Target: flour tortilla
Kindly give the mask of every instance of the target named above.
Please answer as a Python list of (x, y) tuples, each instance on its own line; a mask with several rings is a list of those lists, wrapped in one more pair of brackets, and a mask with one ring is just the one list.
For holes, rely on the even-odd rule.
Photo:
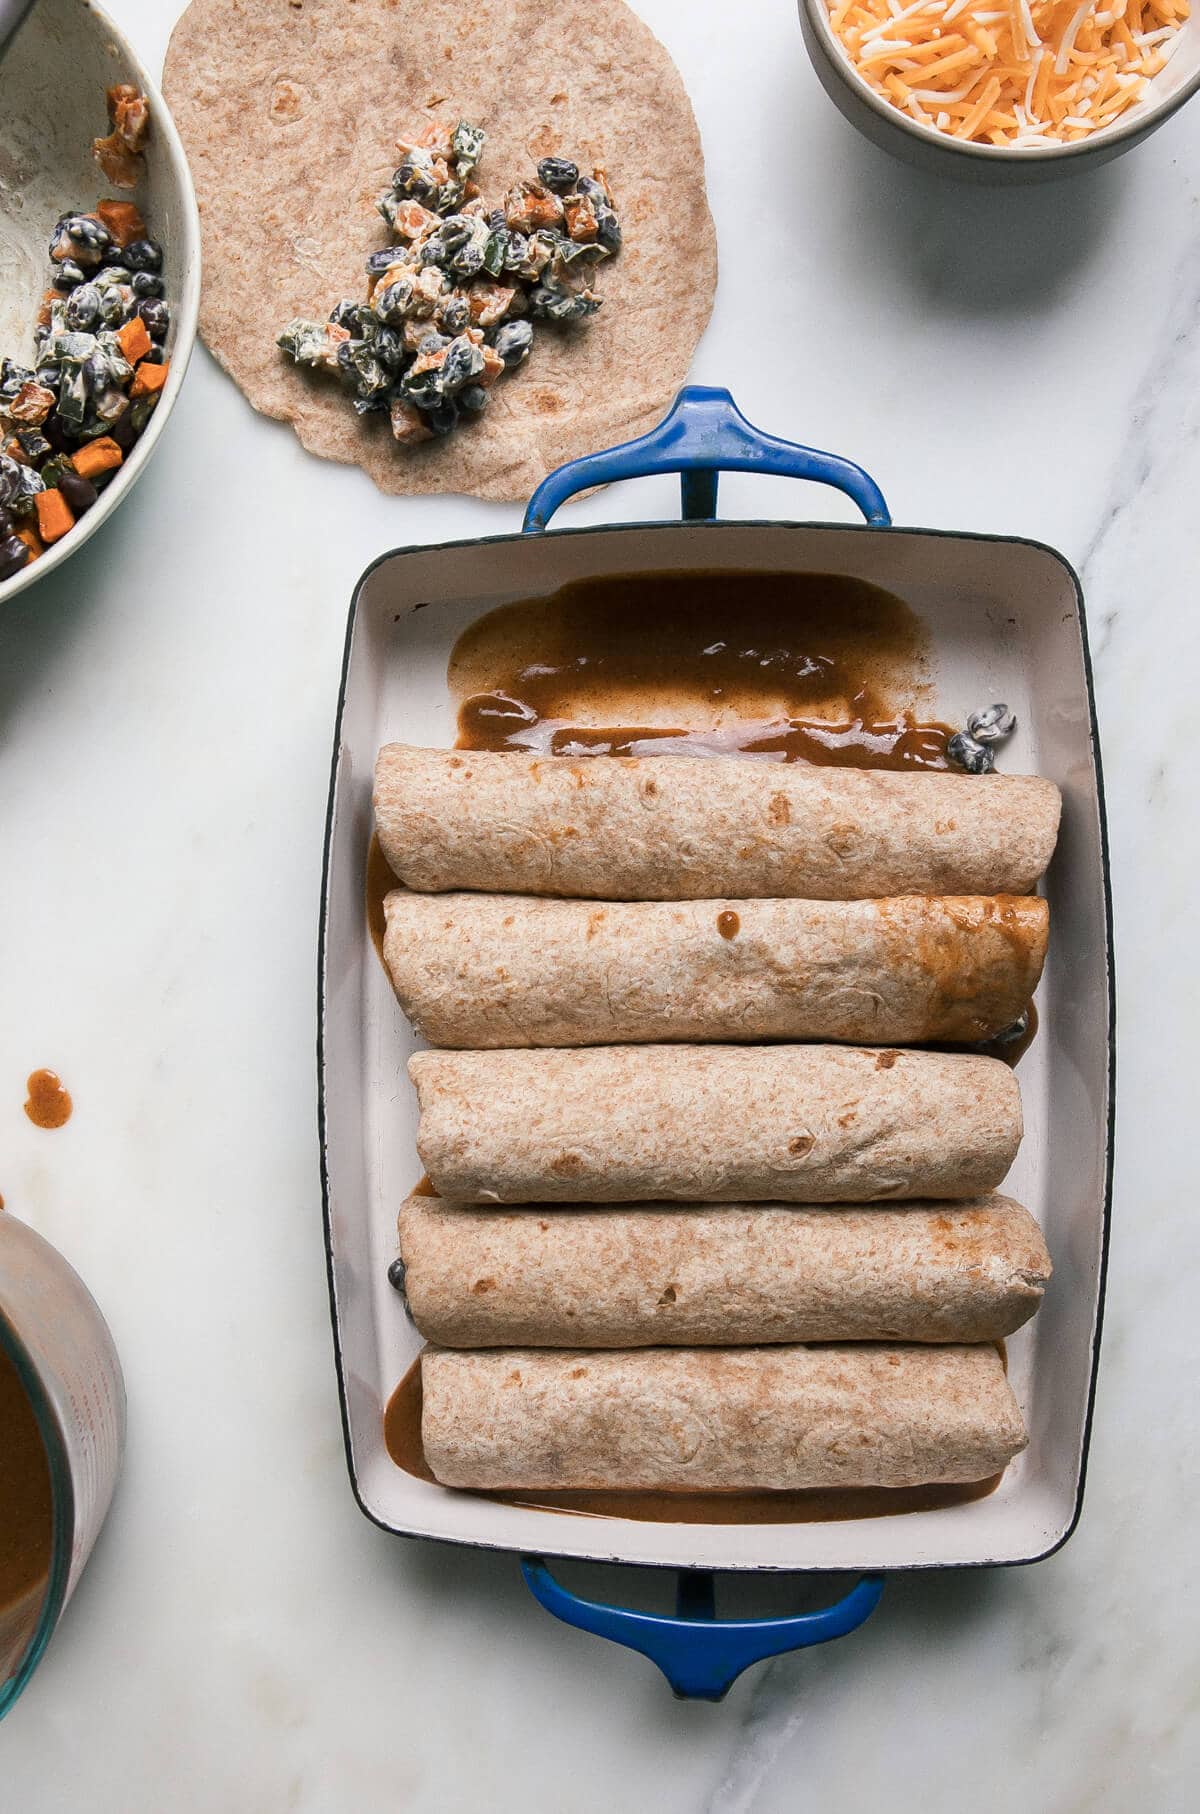
[[(292, 422), (304, 447), (323, 457), (361, 465), (385, 493), (463, 492), (494, 499), (524, 499), (550, 470), (570, 459), (642, 433), (660, 418), (684, 377), (712, 305), (716, 276), (715, 238), (704, 187), (703, 154), (690, 102), (667, 51), (621, 0), (475, 0), (468, 8), (442, 0), (301, 0), (194, 0), (172, 33), (162, 86), (185, 145), (199, 198), (205, 259), (200, 329), (210, 349), (261, 413)], [(389, 240), (374, 204), (399, 161), (395, 140), (434, 119), (451, 125), (464, 118), (488, 133), (479, 182), (489, 203), (534, 172), (536, 158), (556, 152), (606, 170), (625, 234), (622, 252), (602, 266), (596, 286), (605, 300), (598, 316), (579, 330), (539, 329), (527, 366), (497, 384), (483, 418), (441, 441), (401, 450), (383, 420), (359, 420), (335, 379), (301, 373), (276, 349), (275, 336), (296, 315), (324, 321), (338, 299), (366, 297), (365, 256)]]
[(465, 890), (610, 899), (808, 898), (849, 899), (903, 895), (1025, 894), (1031, 891), (1054, 853), (1061, 799), (1054, 783), (1036, 776), (892, 772), (686, 757), (575, 759), (527, 754), (426, 749), (392, 743), (379, 751), (373, 796), (380, 844), (395, 874), (410, 889), (435, 892)]
[(862, 1345), (611, 1351), (425, 1351), (422, 1358), (424, 1452), (433, 1474), (444, 1485), (475, 1489), (794, 1490), (827, 1487), (892, 1487), (983, 1480), (1001, 1471), (1028, 1442), (1023, 1421), (995, 1346)]
[(408, 1304), (417, 1329), (429, 1340), (448, 1347), (616, 1348), (869, 1340), (980, 1342), (1007, 1337), (1038, 1310), (1051, 1267), (1045, 1243), (1033, 1216), (1010, 1198), (995, 1196), (959, 1203), (820, 1207), (783, 1205), (636, 1205), (529, 1210), (468, 1207), (416, 1194), (400, 1210), (399, 1237)]
[(834, 1046), (633, 1045), (562, 1050), (421, 1051), (407, 1065), (419, 1099), (418, 1152), (436, 1192), (442, 1198), (485, 1203), (690, 1201), (727, 1202), (822, 1202), (974, 1197), (998, 1187), (1015, 1156), (1022, 1132), (1020, 1093), (1013, 1072), (998, 1060), (974, 1055)]
[(670, 902), (595, 902), (478, 893), (418, 894), (398, 889), (385, 898), (384, 959), (400, 1002), (420, 1035), (437, 1046), (477, 1049), (673, 1041), (800, 1039), (894, 1044), (986, 1041), (1013, 1024), (1033, 997), (1045, 955), (1049, 908), (1038, 896), (903, 898), (864, 901), (730, 900)]

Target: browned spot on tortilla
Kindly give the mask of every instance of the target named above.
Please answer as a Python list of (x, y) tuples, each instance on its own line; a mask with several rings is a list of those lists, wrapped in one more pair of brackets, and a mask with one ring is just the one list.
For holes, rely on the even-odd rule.
[(571, 1369), (568, 1376), (573, 1379), (577, 1379), (587, 1377), (587, 1367), (577, 1367)]
[(677, 1292), (676, 1287), (672, 1284), (668, 1284), (664, 1289), (658, 1300), (660, 1306), (664, 1305), (675, 1304), (677, 1297)]
[(876, 1070), (887, 1070), (893, 1068), (897, 1061), (899, 1054), (894, 1050), (886, 1050), (878, 1053), (876, 1063)]
[(802, 1135), (792, 1139), (789, 1143), (788, 1152), (794, 1156), (804, 1156), (812, 1149), (815, 1143), (814, 1138), (810, 1135)]
[(271, 102), (271, 113), (278, 120), (286, 121), (298, 117), (303, 110), (306, 98), (304, 90), (285, 78), (276, 83)]
[(564, 399), (558, 393), (548, 389), (543, 389), (530, 394), (529, 402), (533, 410), (539, 414), (558, 414), (564, 407)]
[(851, 1110), (838, 1117), (838, 1125), (844, 1128), (850, 1126), (856, 1119), (856, 1114)]
[(476, 1280), (471, 1289), (474, 1295), (483, 1295), (496, 1288), (496, 1282), (492, 1276)]
[(768, 808), (768, 817), (772, 825), (780, 826), (788, 824), (790, 820), (790, 809), (787, 797), (782, 793), (778, 793), (771, 796)]
[(551, 1162), (550, 1169), (556, 1176), (567, 1177), (576, 1175), (582, 1171), (584, 1162), (581, 1156), (577, 1153), (566, 1152), (561, 1154)]

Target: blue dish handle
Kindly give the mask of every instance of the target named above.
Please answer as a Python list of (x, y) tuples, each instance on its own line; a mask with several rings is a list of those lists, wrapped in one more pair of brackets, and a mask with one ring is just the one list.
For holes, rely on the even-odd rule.
[(794, 477), (832, 485), (852, 498), (870, 525), (887, 526), (892, 520), (881, 491), (864, 470), (846, 459), (769, 435), (746, 421), (726, 389), (690, 385), (679, 392), (668, 414), (650, 433), (624, 444), (566, 463), (543, 480), (530, 499), (523, 525), (524, 533), (542, 532), (559, 506), (585, 487), (675, 470), (681, 474), (682, 514), (685, 520), (712, 519), (716, 513), (718, 474), (723, 470), (742, 470)]
[(554, 1578), (541, 1556), (524, 1556), (521, 1565), (527, 1585), (543, 1607), (564, 1622), (637, 1650), (659, 1666), (677, 1697), (720, 1701), (743, 1670), (757, 1661), (845, 1636), (864, 1623), (879, 1603), (884, 1584), (880, 1575), (864, 1575), (847, 1595), (832, 1606), (819, 1611), (785, 1617), (747, 1620), (718, 1620), (715, 1615), (713, 1575), (707, 1571), (680, 1571), (676, 1615), (651, 1614), (575, 1596)]

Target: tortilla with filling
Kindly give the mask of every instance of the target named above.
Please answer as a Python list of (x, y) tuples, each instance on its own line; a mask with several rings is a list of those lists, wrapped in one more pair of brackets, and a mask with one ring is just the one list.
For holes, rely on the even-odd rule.
[(993, 1345), (929, 1347), (867, 1344), (593, 1352), (516, 1349), (469, 1352), (429, 1349), (422, 1356), (424, 1454), (437, 1480), (448, 1486), (496, 1490), (799, 1490), (824, 1487), (899, 1486), (983, 1480), (1001, 1471), (1028, 1439), (998, 1351)]
[(467, 1207), (416, 1194), (401, 1209), (398, 1226), (407, 1300), (416, 1327), (426, 1339), (447, 1347), (629, 1347), (860, 1340), (982, 1342), (1007, 1337), (1040, 1307), (1051, 1266), (1041, 1231), (1026, 1209), (1002, 1195), (958, 1203), (821, 1207), (781, 1205), (658, 1205), (544, 1210)]
[(580, 759), (505, 753), (435, 750), (392, 744), (379, 752), (373, 797), (380, 844), (395, 874), (410, 889), (425, 892), (465, 890), (603, 899), (666, 900), (737, 898), (839, 900), (900, 895), (1027, 894), (1053, 855), (1060, 813), (1059, 790), (1043, 777), (852, 770), (716, 758), (673, 757)]
[[(186, 148), (200, 206), (205, 266), (199, 326), (206, 343), (258, 411), (291, 423), (306, 449), (325, 458), (360, 464), (385, 493), (461, 492), (488, 498), (523, 499), (561, 463), (641, 434), (661, 417), (682, 381), (711, 310), (716, 278), (715, 236), (705, 193), (703, 151), (690, 103), (668, 52), (622, 0), (477, 0), (468, 8), (438, 0), (404, 8), (386, 0), (193, 0), (171, 35), (162, 87)], [(365, 258), (390, 240), (374, 204), (400, 160), (395, 142), (431, 121), (475, 123), (488, 134), (478, 180), (490, 205), (552, 153), (605, 169), (623, 226), (624, 245), (595, 278), (604, 303), (595, 319), (577, 329), (540, 326), (527, 364), (496, 385), (483, 416), (440, 441), (399, 449), (384, 417), (358, 419), (335, 378), (300, 372), (276, 348), (276, 336), (295, 316), (325, 321), (338, 300), (366, 296)]]
[(998, 1187), (1016, 1154), (1022, 1131), (1020, 1092), (1010, 1067), (977, 1055), (832, 1046), (692, 1046), (642, 1045), (561, 1050), (421, 1051), (410, 1057), (408, 1069), (419, 1098), (418, 1152), (437, 1196), (481, 1203), (692, 1201), (729, 1202), (820, 1202), (974, 1197)]
[(384, 960), (402, 1007), (420, 1035), (436, 1046), (476, 1049), (676, 1041), (800, 1039), (899, 1044), (986, 1041), (1013, 1024), (1028, 1005), (1041, 975), (1048, 929), (1048, 905), (1038, 897), (909, 897), (853, 902), (782, 900), (596, 903), (536, 897), (461, 893), (428, 896), (397, 889), (385, 899)]

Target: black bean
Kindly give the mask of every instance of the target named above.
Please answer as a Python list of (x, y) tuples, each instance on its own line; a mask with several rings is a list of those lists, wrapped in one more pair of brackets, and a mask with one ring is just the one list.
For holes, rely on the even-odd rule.
[(994, 771), (995, 759), (992, 750), (964, 731), (959, 731), (950, 737), (946, 746), (946, 752), (949, 759), (955, 766), (970, 774), (984, 774)]
[(136, 313), (142, 320), (152, 340), (161, 343), (166, 339), (170, 326), (170, 312), (167, 302), (147, 297), (136, 302)]
[(474, 243), (463, 246), (449, 261), (450, 270), (461, 277), (470, 277), (480, 273), (484, 264), (484, 249)]
[(125, 247), (122, 261), (131, 271), (138, 272), (157, 273), (161, 271), (163, 263), (163, 254), (161, 246), (157, 242), (147, 239), (133, 241)]
[(0, 506), (0, 540), (5, 539), (13, 533), (15, 525), (15, 520), (12, 514), (7, 508)]
[(13, 534), (0, 541), (0, 579), (6, 579), (20, 570), (30, 560), (31, 552), (26, 543)]
[(458, 410), (456, 402), (452, 397), (441, 401), (429, 409), (421, 411), (425, 424), (435, 436), (444, 436), (452, 432), (458, 421)]
[(43, 432), (53, 451), (60, 453), (68, 451), (76, 445), (76, 438), (54, 410), (52, 411), (43, 424)]
[(379, 249), (369, 254), (365, 262), (365, 267), (369, 276), (376, 278), (381, 276), (399, 260), (400, 248), (392, 246)]
[(375, 358), (390, 372), (398, 372), (406, 361), (408, 352), (401, 333), (393, 327), (381, 326), (376, 332), (372, 340), (372, 348)]
[(101, 319), (102, 299), (100, 290), (92, 282), (85, 282), (74, 288), (68, 296), (65, 311), (65, 321), (67, 328), (73, 331), (91, 331)]
[(533, 327), (527, 320), (518, 320), (505, 323), (497, 329), (493, 341), (494, 348), (503, 360), (507, 369), (516, 368), (528, 354), (533, 341)]
[(605, 206), (596, 208), (597, 224), (597, 240), (609, 253), (616, 253), (620, 249), (622, 242), (622, 233), (617, 216), (611, 208)]
[(99, 494), (97, 488), (87, 479), (72, 471), (65, 471), (60, 478), (58, 487), (67, 503), (76, 517), (85, 513), (96, 501)]
[(392, 1261), (387, 1270), (388, 1281), (392, 1288), (403, 1295), (405, 1285), (405, 1267), (402, 1258), (397, 1258)]
[(443, 385), (447, 393), (453, 393), (478, 378), (484, 369), (485, 359), (483, 348), (463, 338), (452, 342), (442, 366)]
[(565, 193), (574, 187), (579, 179), (579, 170), (577, 165), (569, 160), (554, 156), (541, 159), (537, 166), (538, 178), (545, 188), (557, 193)]
[(68, 291), (85, 281), (85, 273), (81, 266), (73, 260), (65, 260), (55, 265), (53, 275), (54, 288), (63, 291)]
[(162, 278), (156, 274), (143, 271), (134, 271), (131, 281), (132, 288), (135, 296), (144, 297), (161, 298), (165, 292)]
[(470, 322), (470, 301), (464, 296), (452, 296), (440, 310), (440, 321), (449, 336), (455, 336), (465, 331)]
[(38, 467), (47, 459), (53, 450), (50, 443), (40, 429), (36, 428), (17, 429), (16, 438), (28, 463)]
[(136, 440), (138, 431), (134, 419), (132, 405), (127, 405), (120, 415), (109, 426), (107, 432), (109, 436), (124, 452), (128, 452)]
[(480, 414), (487, 405), (487, 392), (481, 385), (471, 384), (463, 388), (457, 395), (456, 400), (461, 411), (466, 414)]

